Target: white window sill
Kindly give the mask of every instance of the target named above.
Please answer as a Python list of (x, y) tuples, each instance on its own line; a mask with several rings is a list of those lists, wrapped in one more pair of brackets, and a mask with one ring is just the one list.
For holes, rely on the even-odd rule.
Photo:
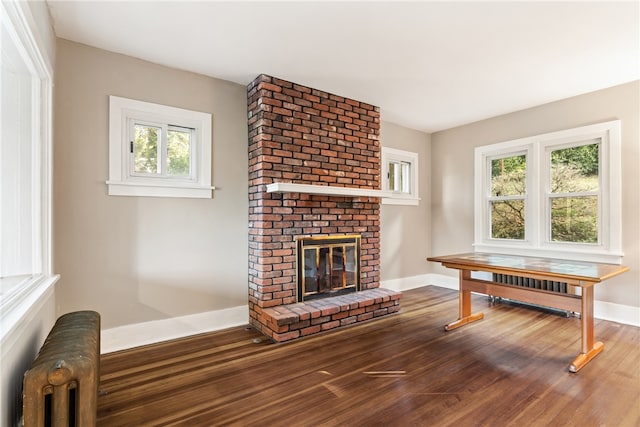
[(108, 188), (108, 194), (116, 196), (135, 196), (158, 197), (195, 198), (212, 198), (212, 192), (216, 188), (211, 186), (202, 186), (195, 184), (191, 184), (175, 182), (154, 183), (121, 181), (111, 181), (106, 181)]
[[(0, 294), (0, 343), (5, 344), (5, 338), (18, 326), (20, 322), (38, 302), (43, 296), (52, 290), (53, 286), (59, 278), (59, 275), (49, 276), (42, 275), (30, 277), (18, 284), (14, 284), (8, 289)], [(3, 287), (6, 279), (0, 279)]]
[(399, 197), (386, 197), (382, 199), (382, 205), (399, 205), (418, 206), (421, 199), (419, 198), (410, 198), (412, 197), (407, 198)]
[(616, 264), (622, 264), (623, 253), (612, 253), (601, 250), (594, 250), (590, 251), (582, 248), (536, 248), (513, 245), (484, 243), (473, 244), (475, 252), (484, 252), (546, 258), (565, 259), (567, 260)]

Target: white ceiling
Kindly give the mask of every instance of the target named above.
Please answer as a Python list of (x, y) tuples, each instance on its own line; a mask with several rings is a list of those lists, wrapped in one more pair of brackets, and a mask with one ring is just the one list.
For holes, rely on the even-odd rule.
[(56, 33), (59, 37), (173, 67), (232, 81), (245, 85), (262, 73), (380, 106), (383, 119), (423, 131), (432, 132), (635, 80), (640, 79), (640, 21), (638, 1), (614, 2), (304, 2), (269, 2), (66, 1), (48, 0)]

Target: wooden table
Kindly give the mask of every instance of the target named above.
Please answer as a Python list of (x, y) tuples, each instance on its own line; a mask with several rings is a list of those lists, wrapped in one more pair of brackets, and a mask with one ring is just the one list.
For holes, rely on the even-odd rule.
[[(576, 372), (603, 350), (603, 342), (594, 342), (594, 319), (593, 315), (594, 285), (629, 270), (629, 268), (621, 265), (508, 255), (485, 253), (466, 253), (462, 254), (426, 258), (428, 261), (439, 262), (446, 267), (460, 270), (459, 309), (459, 316), (457, 320), (446, 325), (445, 330), (451, 330), (483, 318), (483, 312), (471, 313), (471, 292), (481, 293), (564, 310), (581, 313), (582, 351), (573, 361), (569, 368), (570, 372)], [(549, 280), (567, 283), (568, 287), (578, 287), (581, 293), (562, 293), (499, 283), (470, 277), (472, 271), (495, 273), (542, 280)]]

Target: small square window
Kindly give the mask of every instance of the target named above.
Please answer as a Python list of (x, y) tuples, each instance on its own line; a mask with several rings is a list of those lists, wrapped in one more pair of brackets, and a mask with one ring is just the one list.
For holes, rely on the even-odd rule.
[(406, 151), (382, 147), (382, 157), (383, 191), (387, 192), (391, 195), (382, 199), (382, 204), (414, 205), (418, 205), (420, 200), (418, 196), (418, 154)]
[(112, 96), (110, 100), (110, 176), (107, 182), (110, 195), (171, 197), (211, 198), (214, 187), (211, 186), (211, 114), (203, 113)]

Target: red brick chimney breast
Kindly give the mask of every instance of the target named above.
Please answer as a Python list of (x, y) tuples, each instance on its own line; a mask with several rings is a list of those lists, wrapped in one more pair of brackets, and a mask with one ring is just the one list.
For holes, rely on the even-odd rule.
[[(250, 323), (275, 340), (284, 340), (303, 335), (302, 330), (312, 333), (340, 325), (340, 320), (347, 318), (349, 314), (323, 315), (320, 308), (317, 317), (328, 317), (325, 322), (311, 322), (311, 315), (297, 301), (295, 238), (299, 236), (361, 234), (361, 287), (363, 291), (378, 288), (380, 283), (380, 197), (343, 197), (297, 193), (267, 193), (266, 184), (281, 182), (380, 190), (380, 112), (379, 107), (262, 74), (248, 85), (249, 177), (249, 302)], [(282, 311), (291, 312), (292, 306), (277, 311), (278, 306), (297, 304), (301, 315), (308, 314), (310, 318), (282, 321)], [(390, 306), (394, 312), (399, 308), (399, 293)], [(369, 300), (365, 293), (357, 298)], [(293, 325), (308, 320), (310, 324)]]

